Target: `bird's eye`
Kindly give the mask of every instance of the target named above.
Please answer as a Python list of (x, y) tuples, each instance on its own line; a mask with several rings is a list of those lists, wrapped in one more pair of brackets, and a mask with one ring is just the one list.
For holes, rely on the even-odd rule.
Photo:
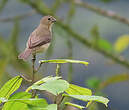
[(49, 17), (48, 20), (51, 20)]

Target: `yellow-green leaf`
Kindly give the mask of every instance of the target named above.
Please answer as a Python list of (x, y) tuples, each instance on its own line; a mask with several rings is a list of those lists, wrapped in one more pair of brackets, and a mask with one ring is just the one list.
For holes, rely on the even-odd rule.
[(50, 76), (46, 77), (40, 80), (33, 84), (38, 85), (40, 85), (41, 84), (49, 81), (61, 79), (61, 77), (56, 77), (58, 76), (52, 77), (54, 76)]
[(69, 88), (69, 83), (67, 81), (59, 79), (60, 80), (55, 80), (47, 81), (47, 82), (40, 85), (35, 85), (35, 84), (31, 86), (31, 90), (32, 89), (45, 90), (55, 95), (57, 95), (64, 92), (65, 90)]
[(92, 95), (92, 91), (89, 89), (85, 88), (72, 84), (70, 84), (68, 89), (64, 91), (68, 94), (71, 95)]
[(105, 104), (106, 107), (109, 101), (108, 99), (101, 96), (95, 96), (81, 95), (73, 95), (63, 94), (63, 96), (70, 97), (80, 100), (85, 101), (94, 101), (99, 102)]
[(74, 106), (75, 107), (81, 109), (81, 110), (85, 108), (85, 107), (80, 105), (68, 102), (65, 102), (66, 105)]
[(129, 35), (122, 35), (124, 36), (120, 36), (117, 40), (114, 45), (114, 50), (120, 53), (124, 51), (126, 48), (127, 50), (127, 48), (129, 45)]
[(56, 77), (50, 76), (43, 78), (40, 80), (36, 82), (31, 86), (26, 89), (26, 92), (30, 91), (32, 88), (32, 86), (37, 85), (39, 86), (40, 85), (44, 83), (49, 81), (61, 79), (61, 77), (57, 77), (56, 75)]
[(57, 110), (57, 104), (49, 104), (47, 108), (44, 110)]
[(23, 103), (19, 102), (21, 101), (17, 101), (14, 99), (28, 99), (32, 97), (32, 94), (31, 93), (23, 92), (19, 92), (14, 94), (8, 99), (10, 100), (7, 100), (7, 101), (4, 105), (2, 109), (3, 110), (16, 110), (14, 109), (20, 110), (24, 110), (22, 109), (27, 110), (27, 104)]
[(49, 60), (40, 60), (39, 63), (78, 63), (83, 64), (87, 66), (89, 63), (85, 61), (76, 60), (66, 59), (53, 59)]
[(14, 92), (20, 87), (22, 80), (23, 79), (19, 76), (17, 76), (13, 78), (4, 84), (4, 85), (0, 90), (0, 97), (8, 99), (10, 95)]

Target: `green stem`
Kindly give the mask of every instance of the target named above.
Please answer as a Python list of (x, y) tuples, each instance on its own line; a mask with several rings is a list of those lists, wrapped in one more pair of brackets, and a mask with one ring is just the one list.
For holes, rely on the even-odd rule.
[(55, 71), (56, 75), (57, 76), (61, 76), (59, 75), (60, 69), (60, 64), (57, 64), (56, 69), (56, 73)]

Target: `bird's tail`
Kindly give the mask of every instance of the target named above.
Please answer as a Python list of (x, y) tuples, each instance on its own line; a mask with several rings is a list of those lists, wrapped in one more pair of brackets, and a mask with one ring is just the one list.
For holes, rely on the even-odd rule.
[(32, 53), (32, 49), (25, 49), (25, 51), (19, 54), (18, 58), (20, 59), (27, 60), (27, 59)]

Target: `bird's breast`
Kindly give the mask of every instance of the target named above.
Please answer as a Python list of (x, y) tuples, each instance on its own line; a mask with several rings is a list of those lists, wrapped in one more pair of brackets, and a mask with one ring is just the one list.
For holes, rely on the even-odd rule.
[(47, 50), (50, 44), (51, 43), (48, 43), (39, 47), (34, 48), (33, 50), (34, 54), (35, 52), (38, 53), (45, 52), (43, 51)]

